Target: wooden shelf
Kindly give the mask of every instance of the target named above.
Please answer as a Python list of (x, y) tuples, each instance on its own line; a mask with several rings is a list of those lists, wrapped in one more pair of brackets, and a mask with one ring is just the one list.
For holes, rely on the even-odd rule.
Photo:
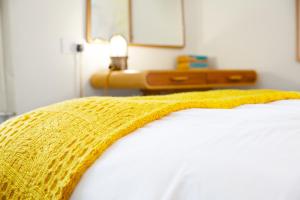
[(253, 70), (222, 70), (202, 69), (197, 70), (156, 70), (138, 71), (132, 70), (116, 71), (108, 72), (110, 71), (105, 71), (94, 74), (91, 78), (91, 85), (97, 89), (104, 88), (127, 89), (137, 89), (147, 91), (170, 90), (191, 90), (202, 89), (223, 88), (238, 87), (254, 85), (257, 79), (257, 73)]

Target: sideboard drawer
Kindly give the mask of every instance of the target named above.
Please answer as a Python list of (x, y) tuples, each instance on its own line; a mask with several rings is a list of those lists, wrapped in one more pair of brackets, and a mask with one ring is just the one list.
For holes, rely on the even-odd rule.
[(179, 72), (150, 72), (147, 76), (146, 81), (147, 79), (147, 83), (151, 86), (163, 86), (182, 85), (195, 85), (204, 84), (206, 83), (205, 78), (205, 74), (203, 73), (180, 72)]
[(207, 74), (207, 83), (210, 84), (218, 84), (237, 83), (250, 83), (255, 82), (256, 78), (256, 73), (253, 71), (239, 71), (233, 72), (235, 71), (231, 71), (225, 72), (227, 71), (220, 72), (216, 71), (212, 71)]

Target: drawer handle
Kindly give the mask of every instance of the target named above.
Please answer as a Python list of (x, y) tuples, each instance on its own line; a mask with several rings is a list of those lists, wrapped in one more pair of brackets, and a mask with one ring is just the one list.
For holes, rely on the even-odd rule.
[(240, 81), (244, 78), (243, 77), (242, 75), (231, 75), (233, 76), (229, 76), (228, 79), (230, 81)]
[(186, 76), (179, 76), (175, 77), (171, 77), (171, 81), (178, 82), (183, 82), (188, 80), (188, 77)]

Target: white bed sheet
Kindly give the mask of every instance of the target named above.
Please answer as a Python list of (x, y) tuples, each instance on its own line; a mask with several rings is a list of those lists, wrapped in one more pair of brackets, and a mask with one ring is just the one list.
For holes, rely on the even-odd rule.
[(151, 123), (118, 141), (102, 155), (84, 175), (73, 193), (71, 200), (300, 200), (300, 100), (286, 100), (262, 105), (246, 105), (233, 109), (193, 109), (176, 112), (162, 119)]

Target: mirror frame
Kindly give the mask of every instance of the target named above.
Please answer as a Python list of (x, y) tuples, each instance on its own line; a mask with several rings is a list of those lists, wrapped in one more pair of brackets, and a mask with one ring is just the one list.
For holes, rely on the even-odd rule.
[(300, 61), (300, 0), (296, 0), (296, 4), (295, 2), (296, 8), (296, 58), (299, 63)]
[[(180, 0), (182, 9), (182, 24), (183, 26), (181, 31), (183, 32), (183, 44), (181, 45), (167, 45), (151, 44), (133, 43), (132, 40), (132, 27), (133, 29), (132, 22), (132, 1), (128, 0), (129, 10), (129, 46), (149, 47), (158, 48), (172, 48), (181, 49), (185, 47), (186, 42), (185, 23), (184, 2), (184, 0)], [(91, 9), (92, 4), (92, 0), (86, 0), (86, 39), (88, 43), (99, 44), (107, 44), (109, 41), (102, 40), (93, 38), (92, 35), (92, 18), (91, 20), (92, 12), (92, 7)]]

